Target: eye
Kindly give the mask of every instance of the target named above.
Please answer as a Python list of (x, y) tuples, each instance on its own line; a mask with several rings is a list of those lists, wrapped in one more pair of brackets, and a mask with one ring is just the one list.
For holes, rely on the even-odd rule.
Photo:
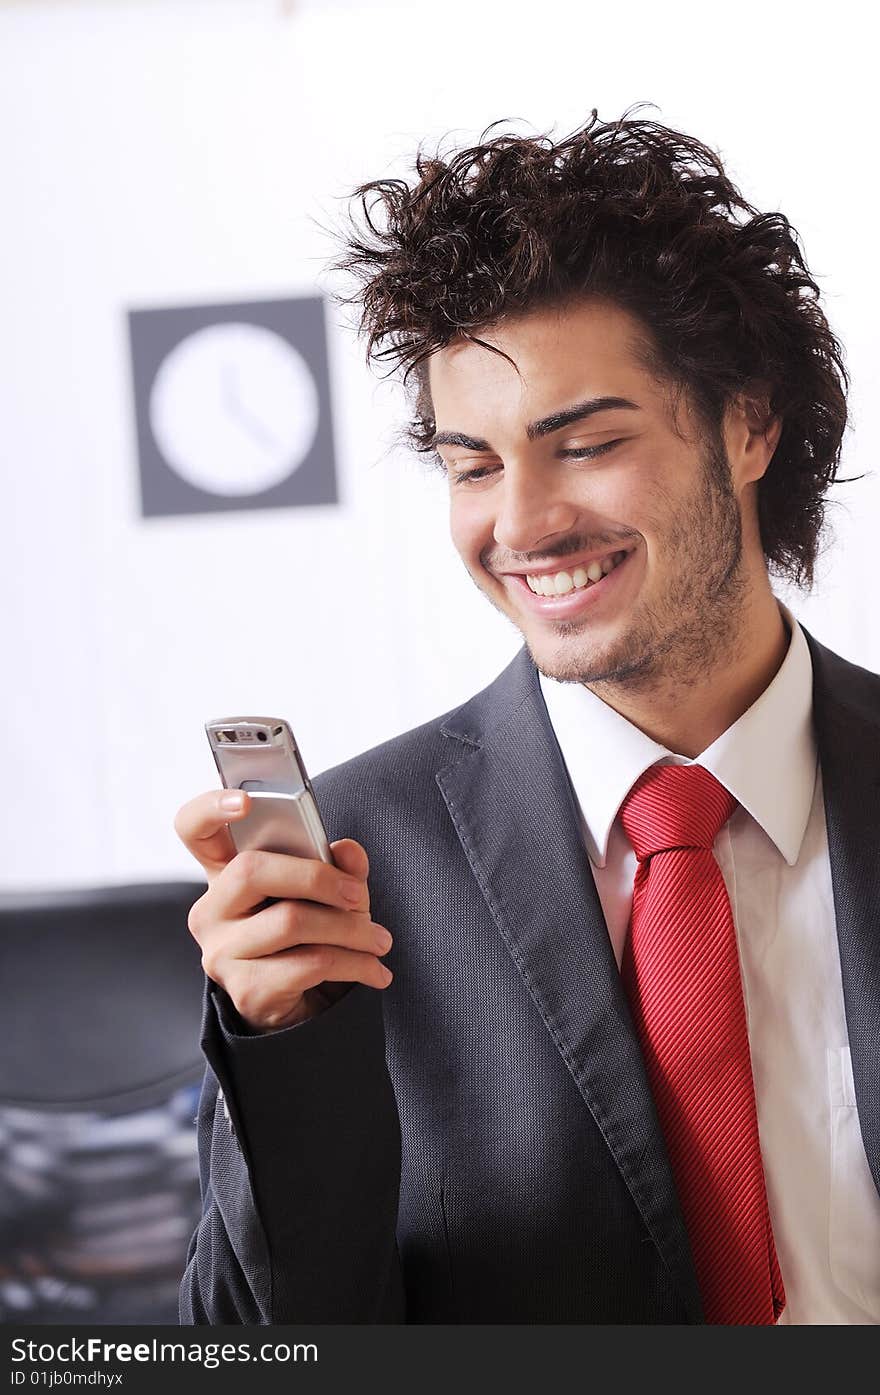
[(499, 468), (498, 466), (480, 466), (473, 469), (460, 471), (450, 470), (450, 476), (454, 485), (476, 483), (484, 479), (495, 470)]
[(563, 459), (590, 459), (604, 454), (612, 449), (617, 445), (622, 443), (621, 439), (616, 439), (595, 447), (584, 447), (558, 451), (559, 457)]
[[(623, 438), (618, 438), (609, 442), (593, 447), (581, 447), (557, 451), (557, 458), (577, 460), (598, 458), (623, 442)], [(468, 470), (459, 470), (449, 467), (448, 472), (453, 485), (467, 485), (479, 483), (501, 467), (497, 465), (489, 466), (484, 465)]]

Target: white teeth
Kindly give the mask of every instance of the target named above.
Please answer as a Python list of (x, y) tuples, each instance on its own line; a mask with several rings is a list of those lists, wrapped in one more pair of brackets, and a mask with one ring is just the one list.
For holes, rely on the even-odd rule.
[(624, 559), (626, 552), (619, 552), (600, 560), (594, 560), (586, 569), (580, 565), (570, 573), (564, 570), (552, 575), (533, 576), (527, 575), (526, 580), (529, 587), (535, 594), (547, 596), (563, 595), (574, 589), (581, 589), (588, 584), (598, 582)]

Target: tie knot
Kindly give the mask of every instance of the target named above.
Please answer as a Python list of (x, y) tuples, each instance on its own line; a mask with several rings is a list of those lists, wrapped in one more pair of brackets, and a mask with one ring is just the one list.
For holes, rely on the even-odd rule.
[(736, 809), (738, 802), (710, 772), (698, 765), (670, 765), (651, 765), (635, 783), (621, 806), (621, 820), (627, 836), (640, 862), (658, 852), (679, 848), (712, 849), (717, 834)]

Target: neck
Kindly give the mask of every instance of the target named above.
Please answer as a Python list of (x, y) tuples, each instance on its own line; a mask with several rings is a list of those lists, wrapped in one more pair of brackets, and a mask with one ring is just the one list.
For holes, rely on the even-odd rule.
[(790, 631), (768, 582), (749, 597), (734, 641), (725, 655), (700, 673), (698, 682), (692, 672), (685, 681), (657, 676), (656, 682), (639, 689), (606, 685), (588, 685), (598, 696), (655, 741), (674, 753), (693, 759), (702, 753), (756, 701), (782, 666), (790, 641)]

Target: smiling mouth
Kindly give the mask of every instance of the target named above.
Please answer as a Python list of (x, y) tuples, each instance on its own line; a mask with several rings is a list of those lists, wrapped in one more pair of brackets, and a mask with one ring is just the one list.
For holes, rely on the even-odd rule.
[(617, 591), (620, 576), (628, 573), (628, 562), (637, 547), (611, 553), (584, 566), (543, 573), (502, 573), (501, 581), (520, 598), (518, 604), (538, 615), (542, 615), (549, 620), (571, 617), (589, 611), (601, 603), (603, 598)]
[(526, 573), (525, 578), (526, 583), (534, 594), (549, 597), (565, 595), (573, 590), (587, 589), (600, 582), (623, 562), (628, 554), (627, 550), (621, 550), (593, 561), (587, 567), (579, 566), (572, 569), (561, 569), (553, 573)]

